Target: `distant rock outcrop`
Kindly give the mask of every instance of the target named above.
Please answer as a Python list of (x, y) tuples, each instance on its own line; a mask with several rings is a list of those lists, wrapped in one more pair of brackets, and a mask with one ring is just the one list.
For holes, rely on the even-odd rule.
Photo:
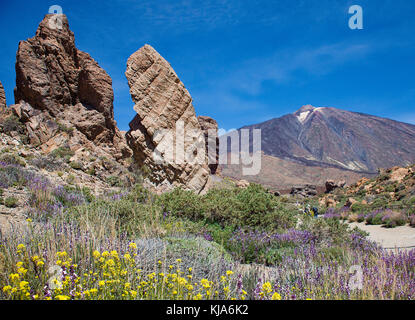
[(5, 92), (2, 84), (0, 81), (0, 111), (7, 106), (6, 101)]
[[(213, 119), (209, 117), (205, 116), (199, 116), (198, 119), (200, 126), (204, 133), (206, 146), (206, 154), (208, 155), (208, 159), (209, 167), (211, 174), (215, 174), (217, 172), (219, 163), (219, 145), (218, 126), (217, 122)], [(215, 150), (209, 150), (209, 144), (213, 149), (213, 146), (217, 146)]]
[(16, 80), (14, 112), (26, 126), (31, 144), (41, 145), (49, 150), (59, 146), (60, 141), (69, 140), (74, 147), (81, 145), (90, 148), (98, 147), (116, 159), (122, 159), (132, 154), (117, 127), (114, 119), (112, 79), (87, 53), (81, 51), (76, 48), (74, 34), (70, 31), (68, 21), (65, 15), (60, 15), (61, 23), (60, 27), (55, 25), (56, 15), (46, 15), (33, 38), (20, 42), (16, 58)]
[(346, 181), (341, 181), (337, 183), (336, 182), (332, 180), (327, 180), (325, 184), (326, 191), (324, 192), (329, 193), (335, 190), (335, 189), (342, 188), (346, 185)]
[(317, 189), (318, 188), (314, 185), (305, 185), (307, 186), (297, 187), (293, 187), (290, 193), (291, 195), (306, 198), (315, 196), (318, 194)]
[[(131, 56), (128, 60), (126, 73), (135, 110), (137, 114), (130, 124), (130, 129), (126, 136), (128, 144), (133, 151), (134, 158), (138, 166), (147, 168), (150, 173), (147, 178), (157, 191), (161, 192), (169, 190), (175, 187), (183, 187), (200, 193), (206, 185), (209, 178), (209, 171), (205, 149), (205, 142), (204, 135), (195, 113), (191, 96), (170, 65), (160, 54), (149, 45), (145, 45)], [(156, 161), (154, 154), (159, 152), (162, 161)]]

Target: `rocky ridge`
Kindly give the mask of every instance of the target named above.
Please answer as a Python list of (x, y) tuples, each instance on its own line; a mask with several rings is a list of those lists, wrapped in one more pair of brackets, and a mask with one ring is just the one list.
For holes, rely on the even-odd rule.
[(16, 58), (16, 78), (15, 99), (16, 105), (10, 106), (14, 114), (25, 126), (30, 143), (39, 146), (47, 153), (65, 145), (77, 153), (79, 160), (85, 156), (94, 154), (120, 160), (127, 158), (131, 153), (114, 120), (112, 79), (87, 53), (81, 51), (76, 48), (74, 35), (70, 29), (66, 16), (61, 15), (62, 25), (60, 29), (54, 25), (55, 15), (46, 15), (40, 24), (33, 38), (20, 42)]

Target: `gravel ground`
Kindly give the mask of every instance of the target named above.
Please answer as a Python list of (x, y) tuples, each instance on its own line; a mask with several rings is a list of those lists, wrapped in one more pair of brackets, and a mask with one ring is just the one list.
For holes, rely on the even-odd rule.
[(393, 228), (385, 228), (381, 226), (375, 225), (367, 225), (364, 223), (350, 223), (351, 227), (357, 226), (362, 230), (369, 233), (369, 239), (370, 239), (380, 244), (383, 248), (391, 250), (408, 250), (415, 249), (415, 228), (408, 226), (404, 226)]

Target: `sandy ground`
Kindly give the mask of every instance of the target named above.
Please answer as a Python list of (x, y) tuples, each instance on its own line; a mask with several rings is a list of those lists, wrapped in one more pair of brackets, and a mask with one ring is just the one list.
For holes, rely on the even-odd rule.
[(390, 229), (375, 225), (367, 225), (364, 223), (350, 223), (351, 227), (357, 226), (362, 230), (369, 233), (369, 239), (378, 243), (385, 249), (394, 250), (396, 249), (401, 250), (408, 250), (415, 249), (415, 228), (408, 226), (404, 226)]

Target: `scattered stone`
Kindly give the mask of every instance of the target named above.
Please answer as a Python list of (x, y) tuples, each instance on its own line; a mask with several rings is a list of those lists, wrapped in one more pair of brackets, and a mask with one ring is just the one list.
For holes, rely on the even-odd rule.
[(236, 187), (243, 189), (245, 189), (249, 187), (250, 183), (248, 181), (244, 180), (240, 180), (236, 182)]
[(300, 197), (307, 198), (315, 196), (318, 194), (317, 189), (318, 188), (314, 185), (304, 185), (306, 186), (297, 187), (293, 187), (291, 190), (290, 194), (294, 196), (298, 196)]

